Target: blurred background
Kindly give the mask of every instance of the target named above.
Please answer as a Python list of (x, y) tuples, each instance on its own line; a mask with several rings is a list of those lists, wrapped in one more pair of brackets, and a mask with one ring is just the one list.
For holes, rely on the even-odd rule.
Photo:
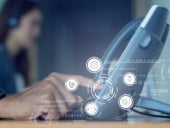
[(131, 14), (132, 10), (132, 2), (129, 0), (85, 0), (50, 0), (50, 2), (47, 0), (41, 0), (39, 1), (46, 10), (46, 15), (43, 28), (43, 33), (38, 44), (38, 59), (39, 57), (38, 66), (38, 78), (41, 79), (49, 73), (54, 71), (71, 74), (79, 74), (87, 76), (91, 75), (86, 69), (86, 61), (89, 57), (94, 56), (101, 57), (103, 53), (113, 38), (120, 29), (133, 18)]
[[(59, 72), (69, 74), (78, 74), (93, 78), (93, 75), (88, 72), (85, 65), (87, 59), (93, 56), (101, 57), (107, 47), (110, 43), (114, 37), (121, 29), (124, 26), (130, 21), (135, 18), (139, 17), (143, 17), (149, 9), (153, 4), (157, 4), (162, 5), (170, 9), (170, 0), (37, 0), (43, 8), (45, 14), (42, 34), (39, 40), (35, 45), (30, 53), (29, 57), (31, 61), (30, 82), (31, 83), (35, 81), (41, 80), (51, 72)], [(167, 43), (161, 57), (165, 59), (169, 59), (169, 55), (168, 51), (170, 47), (170, 43)], [(160, 66), (154, 66), (153, 71), (155, 73), (160, 73)], [(166, 92), (166, 94), (161, 96), (161, 100), (168, 101), (169, 99)], [(168, 85), (169, 82), (163, 85), (156, 87), (159, 88), (163, 88), (168, 90)], [(0, 0), (1, 8), (6, 0)], [(168, 37), (168, 41), (170, 41), (170, 37)]]
[[(32, 65), (30, 79), (32, 81), (41, 80), (50, 73), (55, 71), (63, 73), (74, 74), (79, 74), (91, 77), (92, 76), (86, 69), (86, 61), (89, 57), (94, 56), (101, 57), (103, 53), (116, 34), (126, 24), (132, 19), (132, 1), (130, 0), (80, 0), (37, 0), (44, 10), (45, 15), (42, 30), (42, 34), (38, 42), (30, 53), (31, 65)], [(5, 0), (0, 0), (2, 7)]]

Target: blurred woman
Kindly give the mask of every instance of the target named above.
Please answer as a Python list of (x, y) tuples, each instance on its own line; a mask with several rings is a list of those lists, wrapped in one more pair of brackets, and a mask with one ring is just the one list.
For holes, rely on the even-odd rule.
[[(66, 114), (70, 109), (82, 103), (82, 98), (66, 90), (64, 86), (66, 79), (73, 78), (77, 80), (79, 84), (87, 87), (95, 84), (89, 79), (81, 76), (71, 75), (67, 75), (56, 73), (52, 73), (43, 80), (29, 87), (24, 91), (19, 93), (16, 93), (19, 88), (23, 88), (28, 81), (28, 77), (29, 65), (28, 61), (27, 52), (32, 44), (35, 43), (41, 31), (40, 28), (43, 17), (42, 11), (38, 4), (34, 2), (26, 0), (8, 0), (5, 4), (0, 15), (0, 89), (0, 118), (21, 119), (35, 119), (41, 116), (41, 118), (55, 120)], [(23, 85), (18, 85), (17, 81), (22, 81)], [(7, 94), (11, 94), (5, 97), (3, 89)], [(51, 105), (54, 111), (50, 111), (50, 107)]]
[(0, 17), (0, 88), (6, 89), (6, 93), (11, 94), (23, 89), (24, 87), (28, 82), (29, 67), (29, 63), (28, 59), (27, 52), (32, 44), (35, 42), (40, 33), (40, 28), (43, 16), (42, 11), (39, 5), (36, 3), (28, 1), (20, 0), (11, 0), (7, 1), (1, 12)]

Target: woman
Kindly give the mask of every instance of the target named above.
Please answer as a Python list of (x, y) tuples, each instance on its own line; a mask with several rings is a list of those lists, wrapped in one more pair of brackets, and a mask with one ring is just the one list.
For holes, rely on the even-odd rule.
[[(0, 17), (0, 88), (4, 88), (5, 89), (7, 94), (15, 93), (16, 92), (20, 90), (24, 87), (24, 84), (27, 84), (28, 80), (28, 75), (29, 67), (28, 62), (27, 51), (32, 44), (34, 42), (35, 42), (37, 37), (38, 37), (40, 30), (40, 26), (42, 18), (42, 12), (40, 7), (35, 3), (30, 2), (26, 2), (19, 0), (9, 0), (5, 5), (1, 12)], [(22, 85), (17, 83), (17, 81), (21, 81)], [(22, 17), (27, 16), (27, 19)], [(28, 12), (33, 12), (31, 16), (31, 13)]]
[[(64, 84), (67, 79), (72, 78), (76, 79), (80, 85), (88, 86), (94, 84), (94, 82), (89, 82), (89, 79), (81, 76), (69, 75), (65, 75), (57, 73), (53, 73), (43, 80), (31, 86), (24, 91), (20, 93), (16, 94), (12, 94), (13, 93), (17, 92), (17, 79), (24, 79), (27, 83), (28, 77), (28, 65), (27, 54), (26, 54), (30, 47), (36, 40), (40, 33), (40, 28), (43, 17), (42, 11), (40, 7), (36, 3), (26, 0), (8, 0), (5, 5), (1, 12), (0, 17), (0, 71), (0, 88), (4, 89), (7, 94), (11, 94), (5, 97), (0, 96), (1, 100), (0, 101), (0, 118), (21, 119), (28, 119), (31, 117), (33, 119), (37, 118), (41, 116), (45, 119), (58, 119), (69, 111), (69, 109), (82, 103), (82, 98), (68, 91), (64, 88)], [(53, 106), (53, 111), (50, 111), (50, 106)], [(16, 77), (16, 74), (21, 74), (19, 75), (23, 77)]]

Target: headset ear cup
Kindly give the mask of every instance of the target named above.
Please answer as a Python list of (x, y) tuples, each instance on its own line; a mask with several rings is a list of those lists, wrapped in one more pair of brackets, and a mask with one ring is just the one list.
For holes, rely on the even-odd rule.
[(13, 17), (11, 17), (8, 22), (9, 29), (10, 28), (14, 28), (18, 26), (18, 22), (17, 18)]

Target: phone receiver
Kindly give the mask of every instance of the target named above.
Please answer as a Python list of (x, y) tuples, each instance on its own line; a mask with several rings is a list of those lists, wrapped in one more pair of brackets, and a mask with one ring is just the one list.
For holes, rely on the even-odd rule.
[[(103, 62), (107, 62), (107, 60), (111, 60), (115, 58), (116, 58), (117, 51), (113, 49), (120, 49), (123, 44), (127, 42), (124, 42), (128, 40), (132, 37), (136, 30), (139, 26), (143, 20), (143, 18), (138, 18), (140, 19), (136, 19), (127, 24), (117, 35), (113, 40), (106, 50), (102, 58)], [(60, 119), (63, 120), (68, 120), (85, 119), (89, 119), (89, 116), (84, 112), (77, 111), (78, 108), (76, 108), (74, 109), (66, 115)], [(101, 70), (94, 78), (95, 80), (99, 79), (97, 77), (102, 75), (100, 74), (106, 74), (103, 72), (107, 72), (107, 70)], [(107, 68), (106, 67), (106, 66), (110, 66), (106, 63), (104, 63), (103, 69)], [(81, 95), (78, 91), (74, 92), (79, 95)], [(108, 55), (112, 55), (113, 56), (108, 56)]]
[[(135, 107), (161, 112), (165, 114), (170, 115), (170, 105), (165, 104), (158, 101), (146, 98), (140, 96), (144, 83), (149, 72), (154, 63), (158, 60), (161, 53), (167, 37), (169, 30), (169, 25), (167, 24), (168, 12), (166, 8), (154, 5), (149, 11), (145, 18), (141, 18), (133, 21), (126, 25), (114, 39), (105, 52), (102, 58), (103, 64), (101, 71), (97, 74), (94, 79), (101, 82), (103, 86), (102, 90), (99, 92), (94, 92), (96, 97), (90, 101), (87, 101), (84, 105), (84, 113), (80, 115), (85, 119), (104, 120), (119, 120), (127, 115), (127, 112), (134, 110)], [(117, 60), (117, 52), (118, 54), (124, 45), (125, 47), (119, 58)], [(91, 108), (86, 106), (90, 105), (92, 106)], [(89, 113), (85, 110), (88, 110), (92, 113)], [(112, 67), (114, 60), (116, 61)]]

